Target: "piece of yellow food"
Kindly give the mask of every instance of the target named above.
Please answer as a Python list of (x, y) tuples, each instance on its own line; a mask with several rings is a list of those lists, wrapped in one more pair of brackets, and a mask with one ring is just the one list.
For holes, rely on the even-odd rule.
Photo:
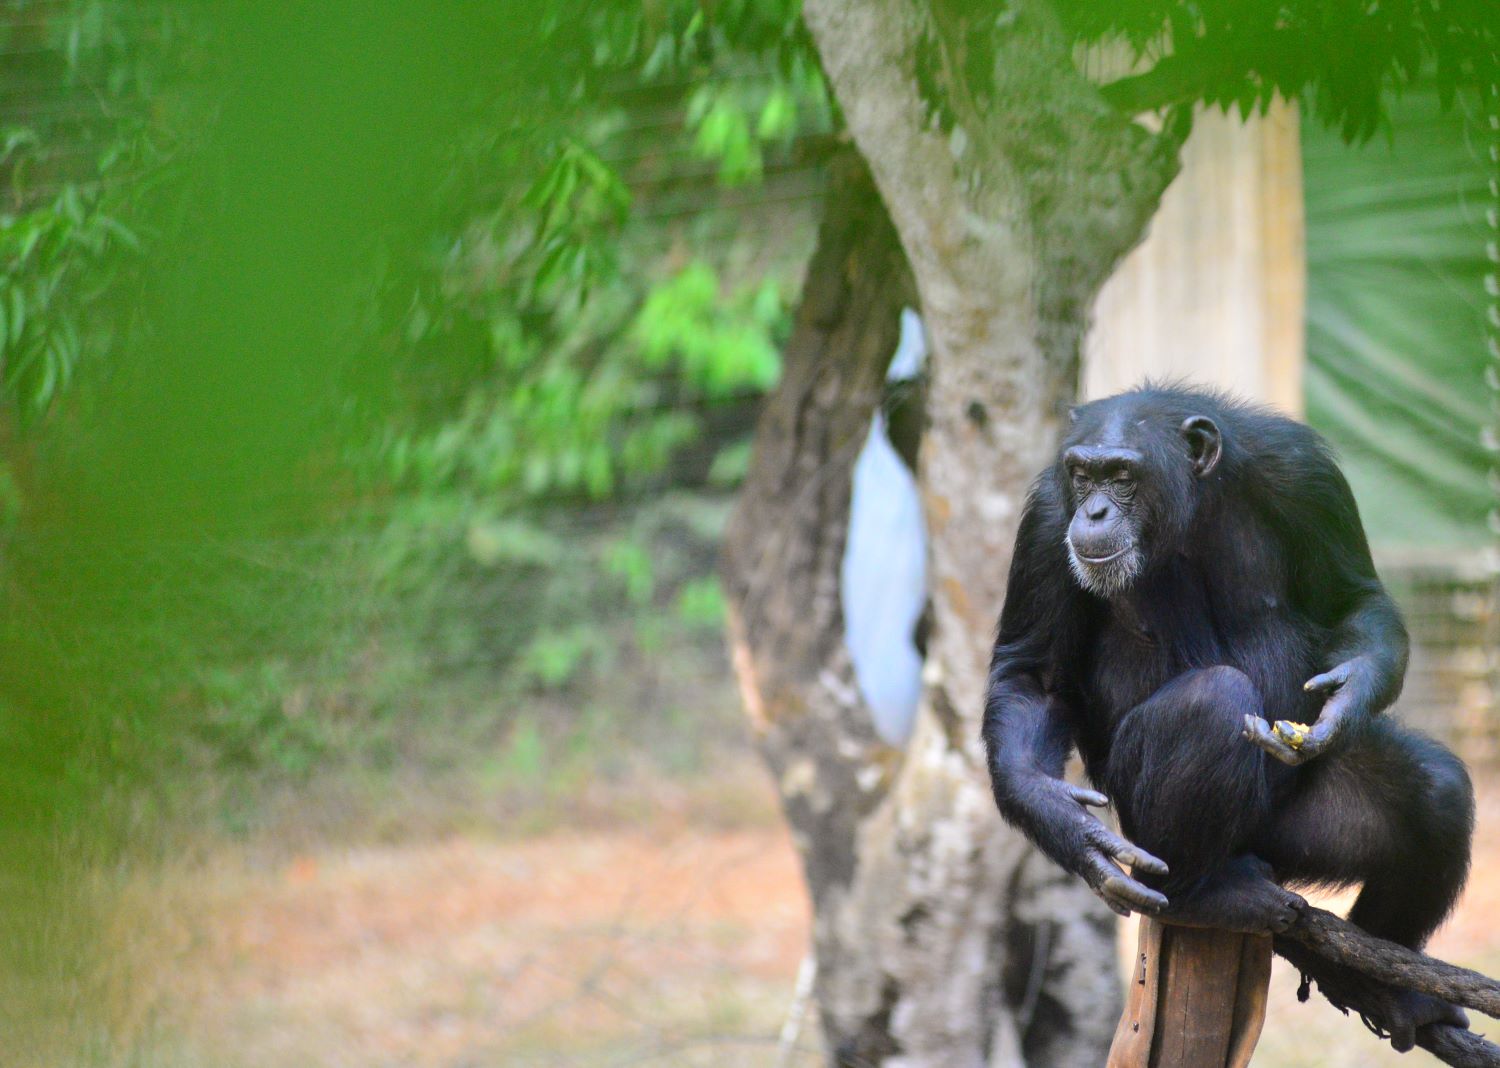
[(1293, 749), (1300, 749), (1306, 741), (1310, 730), (1310, 725), (1295, 723), (1288, 721), (1278, 721), (1273, 728), (1273, 733)]

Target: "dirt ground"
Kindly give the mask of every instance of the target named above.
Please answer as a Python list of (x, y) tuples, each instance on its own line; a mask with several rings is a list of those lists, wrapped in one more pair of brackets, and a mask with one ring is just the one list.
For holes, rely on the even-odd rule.
[[(228, 847), (133, 882), (121, 920), (142, 960), (129, 1002), (138, 1033), (154, 1035), (158, 1053), (137, 1062), (222, 1068), (575, 1066), (818, 1065), (816, 1026), (810, 1017), (795, 1051), (778, 1063), (778, 1041), (808, 937), (809, 912), (795, 856), (756, 769), (733, 772), (759, 793), (737, 820), (722, 820), (723, 793), (704, 803), (717, 815), (700, 820), (691, 794), (655, 820), (508, 836), (503, 829), (458, 833), (427, 843), (284, 850), (273, 841)], [(1294, 977), (1278, 962), (1268, 1026), (1255, 1063), (1270, 1068), (1436, 1063), (1419, 1051), (1401, 1059), (1319, 999), (1297, 1004)], [(1475, 875), (1459, 911), (1431, 946), (1438, 955), (1490, 971), (1500, 970), (1500, 779), (1483, 784)]]

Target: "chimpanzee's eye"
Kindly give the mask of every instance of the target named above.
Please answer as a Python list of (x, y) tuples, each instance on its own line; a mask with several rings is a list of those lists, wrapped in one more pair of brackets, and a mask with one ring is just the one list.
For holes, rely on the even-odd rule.
[(1074, 471), (1072, 474), (1072, 486), (1075, 493), (1081, 497), (1087, 493), (1089, 486), (1089, 482), (1087, 477), (1082, 471)]
[(1136, 487), (1134, 479), (1129, 474), (1119, 474), (1112, 481), (1112, 487), (1116, 496), (1122, 499), (1130, 499), (1134, 494)]

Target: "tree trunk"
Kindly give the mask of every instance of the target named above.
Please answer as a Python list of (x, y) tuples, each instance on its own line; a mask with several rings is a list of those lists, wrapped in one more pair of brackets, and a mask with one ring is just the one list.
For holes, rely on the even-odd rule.
[(899, 312), (912, 298), (910, 278), (893, 231), (863, 164), (847, 150), (832, 161), (824, 218), (777, 386), (761, 413), (755, 436), (752, 465), (726, 533), (723, 564), (733, 662), (758, 745), (777, 781), (785, 811), (803, 859), (817, 917), (820, 975), (833, 975), (837, 944), (822, 919), (854, 875), (857, 828), (884, 792), (899, 755), (881, 742), (861, 700), (843, 638), (839, 580), (848, 522), (852, 469), (869, 429), (889, 361), (899, 338)]
[[(783, 374), (756, 432), (755, 461), (728, 534), (725, 563), (734, 658), (748, 708), (803, 856), (815, 911), (816, 991), (830, 1058), (839, 1065), (1095, 1065), (1103, 1064), (1120, 1006), (1112, 917), (1078, 880), (1065, 876), (1000, 822), (991, 799), (978, 734), (989, 651), (1026, 487), (1051, 458), (1076, 387), (1079, 347), (1093, 297), (1115, 263), (1139, 238), (1174, 169), (1179, 136), (1153, 136), (1109, 108), (1073, 67), (1043, 7), (1011, 6), (974, 24), (936, 3), (927, 11), (906, 0), (805, 0), (805, 14), (848, 126), (879, 191), (846, 163), (837, 168)], [(867, 431), (908, 289), (909, 262), (929, 336), (931, 383), (919, 474), (931, 540), (932, 629), (924, 697), (913, 738), (903, 753), (879, 744), (843, 647), (838, 588), (853, 462)], [(974, 49), (994, 53), (977, 80)]]

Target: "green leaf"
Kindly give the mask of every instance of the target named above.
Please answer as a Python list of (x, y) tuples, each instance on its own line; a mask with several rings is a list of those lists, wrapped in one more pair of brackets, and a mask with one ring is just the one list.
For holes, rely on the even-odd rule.
[(63, 188), (59, 196), (59, 209), (63, 216), (75, 224), (83, 223), (85, 216), (84, 209), (75, 185), (68, 183)]
[(591, 624), (579, 624), (567, 629), (558, 631), (545, 631), (534, 638), (519, 656), (518, 671), (523, 677), (544, 688), (559, 688), (574, 678), (590, 658), (603, 657), (603, 635)]
[(9, 336), (11, 344), (15, 345), (19, 343), (24, 332), (26, 321), (26, 299), (20, 287), (12, 286), (10, 290), (10, 331)]
[(795, 97), (786, 88), (778, 86), (771, 91), (761, 110), (756, 129), (756, 134), (761, 140), (768, 141), (787, 139), (795, 132), (797, 117)]
[(547, 761), (546, 744), (534, 719), (528, 715), (518, 718), (509, 735), (500, 762), (504, 771), (512, 776), (529, 781), (540, 779), (545, 772)]
[(97, 215), (96, 220), (101, 227), (116, 238), (122, 244), (133, 251), (138, 251), (141, 246), (140, 238), (130, 229), (117, 219), (108, 215)]
[(680, 618), (691, 625), (712, 629), (722, 626), (725, 612), (725, 603), (719, 583), (714, 578), (701, 578), (690, 581), (682, 587), (677, 600), (677, 611)]
[(651, 601), (655, 588), (654, 570), (650, 556), (640, 544), (634, 541), (626, 540), (614, 543), (606, 551), (604, 561), (607, 572), (623, 581), (628, 598), (636, 605), (645, 605)]
[(760, 149), (750, 130), (749, 119), (744, 106), (727, 94), (715, 97), (699, 124), (694, 142), (695, 151), (702, 157), (718, 160), (720, 181), (726, 184), (742, 184), (760, 175), (762, 164)]
[(753, 453), (751, 443), (747, 441), (741, 441), (727, 446), (719, 450), (711, 464), (708, 474), (708, 480), (712, 485), (724, 488), (732, 488), (741, 484), (748, 473)]
[(482, 566), (493, 567), (503, 564), (540, 567), (552, 565), (560, 559), (561, 551), (555, 538), (539, 527), (519, 519), (500, 520), (476, 520), (470, 523), (465, 538), (465, 545), (471, 557)]

